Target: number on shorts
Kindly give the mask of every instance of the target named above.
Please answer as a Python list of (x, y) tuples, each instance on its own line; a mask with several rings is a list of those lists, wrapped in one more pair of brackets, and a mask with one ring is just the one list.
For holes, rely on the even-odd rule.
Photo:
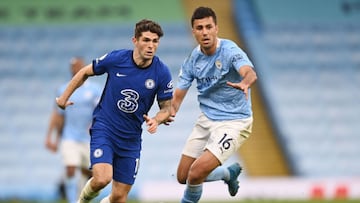
[(222, 145), (221, 149), (225, 149), (226, 150), (230, 148), (231, 147), (231, 143), (230, 141), (234, 139), (232, 138), (230, 138), (226, 139), (227, 135), (226, 133), (225, 133), (221, 140), (217, 143)]
[(138, 158), (134, 161), (136, 162), (135, 167), (134, 174), (134, 178), (136, 178), (138, 171), (139, 167), (139, 163), (140, 159)]

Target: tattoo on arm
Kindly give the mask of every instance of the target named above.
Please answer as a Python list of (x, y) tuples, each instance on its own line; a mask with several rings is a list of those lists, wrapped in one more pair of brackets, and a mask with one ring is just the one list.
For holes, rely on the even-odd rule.
[(171, 105), (171, 100), (162, 100), (164, 101), (159, 101), (159, 107), (161, 111), (170, 111)]
[(171, 105), (171, 98), (170, 100), (166, 100), (160, 101), (158, 103), (160, 109), (158, 113), (156, 115), (156, 121), (157, 119), (159, 123), (163, 123), (166, 119), (167, 120), (170, 115)]

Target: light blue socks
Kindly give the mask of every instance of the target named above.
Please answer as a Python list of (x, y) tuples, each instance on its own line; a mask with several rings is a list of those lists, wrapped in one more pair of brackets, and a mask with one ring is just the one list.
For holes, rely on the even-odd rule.
[(182, 197), (181, 203), (197, 203), (199, 200), (202, 194), (202, 184), (197, 185), (193, 185), (187, 184), (186, 188), (184, 192), (183, 199)]
[[(202, 184), (196, 185), (187, 184), (181, 203), (196, 203), (199, 201), (202, 194)], [(206, 177), (205, 182), (208, 182), (222, 180), (228, 181), (230, 178), (230, 174), (229, 170), (226, 167), (220, 166), (216, 168)]]
[(226, 167), (220, 166), (216, 168), (206, 177), (205, 182), (209, 182), (213, 181), (224, 180), (228, 181), (230, 179), (230, 175), (229, 171)]
[(76, 203), (78, 196), (78, 183), (77, 178), (78, 177), (74, 176), (70, 178), (66, 178), (65, 183), (65, 185), (66, 197), (69, 203)]

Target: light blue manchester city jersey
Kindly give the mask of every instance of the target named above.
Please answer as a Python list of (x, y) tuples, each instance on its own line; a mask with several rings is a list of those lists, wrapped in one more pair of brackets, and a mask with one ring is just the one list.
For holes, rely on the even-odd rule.
[(252, 116), (250, 89), (249, 90), (249, 97), (247, 101), (244, 92), (229, 86), (225, 83), (228, 81), (236, 83), (241, 81), (243, 79), (238, 72), (242, 66), (247, 65), (253, 67), (253, 65), (244, 51), (240, 48), (232, 41), (225, 39), (219, 39), (217, 49), (215, 55), (208, 56), (202, 53), (198, 45), (184, 62), (181, 68), (177, 85), (178, 89), (188, 89), (191, 85), (193, 80), (196, 80), (198, 92), (198, 99), (201, 111), (210, 119), (215, 120), (227, 120), (248, 118), (248, 117)]
[[(74, 105), (69, 106), (64, 110), (58, 108), (58, 112), (64, 116), (64, 127), (62, 135), (62, 139), (69, 140), (73, 140), (79, 142), (89, 142), (90, 138), (89, 130), (91, 126), (92, 120), (92, 115), (93, 111), (97, 104), (100, 98), (101, 94), (101, 90), (100, 86), (94, 83), (87, 81), (74, 92), (69, 99), (69, 101), (73, 101)], [(64, 84), (58, 89), (57, 96), (60, 96), (65, 90), (67, 84)]]

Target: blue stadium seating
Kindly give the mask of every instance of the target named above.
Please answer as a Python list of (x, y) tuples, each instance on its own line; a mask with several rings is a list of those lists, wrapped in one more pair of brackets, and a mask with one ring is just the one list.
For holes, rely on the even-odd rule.
[[(292, 4), (287, 1), (241, 0), (233, 0), (234, 12), (239, 31), (243, 38), (257, 69), (260, 85), (278, 135), (283, 146), (295, 175), (308, 177), (347, 176), (360, 176), (360, 141), (359, 137), (360, 125), (359, 81), (360, 63), (360, 25), (355, 21), (345, 21), (341, 13), (337, 14), (322, 13), (327, 9), (322, 9), (321, 4), (326, 2), (330, 8), (337, 6), (325, 1), (305, 1), (296, 9), (301, 10), (293, 14), (301, 16), (297, 19), (294, 18), (271, 20), (268, 15), (280, 15), (276, 12), (265, 14), (260, 11), (270, 12), (272, 8), (277, 9), (279, 3)], [(304, 7), (311, 7), (319, 17), (311, 19), (300, 15), (309, 15), (310, 10), (300, 12)], [(321, 15), (330, 15), (329, 19), (324, 19)], [(336, 4), (336, 0), (331, 2)]]

